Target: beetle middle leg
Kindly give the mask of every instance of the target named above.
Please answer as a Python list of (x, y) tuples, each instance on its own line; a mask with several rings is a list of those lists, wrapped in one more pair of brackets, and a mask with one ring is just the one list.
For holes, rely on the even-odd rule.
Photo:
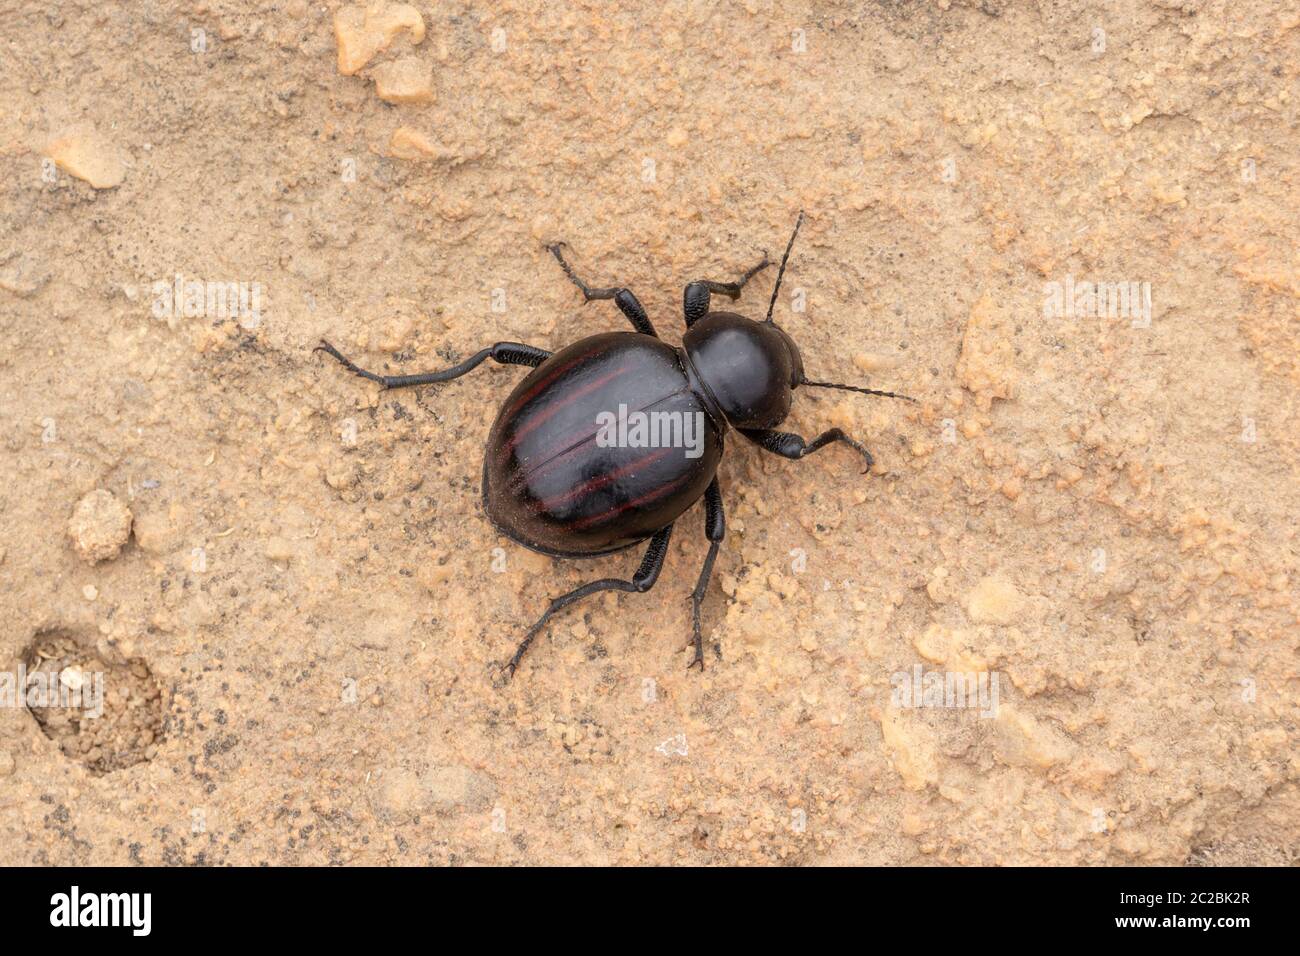
[(738, 298), (747, 282), (760, 271), (771, 264), (765, 252), (762, 261), (742, 275), (739, 279), (733, 282), (721, 282), (710, 280), (698, 280), (690, 283), (684, 288), (683, 299), (685, 321), (688, 328), (709, 313), (712, 294), (726, 295), (733, 300)]
[(691, 596), (692, 608), (694, 657), (687, 669), (698, 665), (702, 671), (704, 667), (703, 641), (700, 618), (702, 604), (721, 543), (725, 535), (725, 514), (718, 480), (715, 476), (705, 492), (705, 532), (710, 545), (697, 584)]
[(637, 332), (655, 337), (658, 336), (643, 306), (631, 291), (624, 287), (594, 288), (589, 286), (579, 278), (562, 254), (561, 250), (567, 243), (557, 242), (546, 247), (556, 258), (567, 277), (580, 289), (584, 296), (584, 301), (612, 299), (631, 323)]
[(444, 370), (406, 375), (380, 375), (360, 368), (340, 353), (336, 348), (323, 339), (314, 351), (324, 351), (338, 361), (344, 368), (361, 377), (379, 383), (384, 390), (437, 383), (453, 380), (464, 375), (475, 368), (488, 358), (502, 364), (536, 367), (552, 354), (548, 351), (531, 345), (508, 342), (500, 342), (481, 350), (463, 362)]
[(648, 546), (640, 566), (630, 581), (610, 578), (593, 581), (552, 600), (547, 609), (528, 631), (510, 660), (501, 670), (507, 680), (512, 678), (524, 654), (551, 617), (561, 609), (592, 594), (608, 590), (645, 593), (653, 587), (663, 567), (673, 526), (670, 524), (655, 534)]
[(766, 429), (737, 429), (747, 438), (767, 451), (792, 460), (800, 459), (831, 443), (838, 442), (848, 445), (863, 456), (867, 464), (864, 474), (874, 465), (874, 459), (868, 450), (859, 442), (847, 435), (840, 428), (832, 428), (818, 435), (810, 442), (796, 434)]

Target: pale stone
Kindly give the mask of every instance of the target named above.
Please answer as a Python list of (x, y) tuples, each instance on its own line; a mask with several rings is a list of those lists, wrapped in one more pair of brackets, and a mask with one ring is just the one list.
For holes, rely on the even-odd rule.
[(126, 165), (117, 148), (91, 125), (81, 124), (65, 130), (51, 138), (46, 147), (46, 154), (61, 168), (70, 174), (87, 182), (96, 189), (115, 188), (125, 179)]
[(376, 87), (377, 94), (382, 100), (392, 103), (425, 103), (433, 101), (432, 84), (432, 65), (414, 57), (406, 57), (387, 63), (380, 64), (371, 71)]
[(422, 160), (435, 159), (446, 154), (425, 136), (421, 133), (408, 127), (399, 127), (392, 135), (389, 145), (389, 152), (392, 157), (409, 160)]
[(981, 407), (987, 408), (993, 399), (1010, 399), (1014, 394), (1014, 388), (1017, 377), (1016, 358), (1012, 340), (1013, 323), (1007, 309), (986, 293), (972, 305), (963, 338), (957, 366), (957, 381), (969, 391), (976, 395)]
[(899, 357), (871, 352), (858, 352), (853, 357), (854, 365), (863, 372), (874, 372), (895, 369), (899, 364)]
[(891, 709), (883, 712), (879, 720), (886, 749), (890, 752), (894, 768), (899, 774), (906, 789), (921, 790), (927, 786), (937, 784), (939, 777), (938, 755), (933, 731), (927, 726), (915, 721), (904, 721), (898, 711)]
[(989, 668), (988, 660), (970, 647), (971, 638), (968, 633), (933, 622), (920, 634), (913, 639), (914, 646), (920, 655), (930, 662), (942, 665), (950, 670), (965, 673), (976, 673), (987, 672)]
[(334, 25), (338, 49), (338, 70), (345, 75), (353, 75), (363, 68), (378, 53), (388, 48), (399, 33), (405, 30), (410, 31), (412, 43), (419, 44), (424, 39), (425, 27), (422, 15), (412, 6), (404, 4), (375, 3), (364, 7), (359, 5), (342, 8), (335, 14)]
[(998, 753), (1002, 760), (1008, 764), (1045, 770), (1072, 757), (1075, 747), (1062, 733), (1009, 705), (1000, 704), (995, 722)]
[(1015, 623), (1023, 609), (1024, 603), (1023, 597), (1014, 584), (996, 576), (990, 576), (981, 580), (968, 594), (966, 600), (967, 614), (971, 621), (978, 624), (982, 623), (1004, 625)]

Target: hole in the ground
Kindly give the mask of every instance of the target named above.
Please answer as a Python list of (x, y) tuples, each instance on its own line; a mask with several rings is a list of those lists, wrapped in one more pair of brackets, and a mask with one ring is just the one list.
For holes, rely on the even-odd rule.
[(65, 755), (84, 764), (94, 774), (104, 774), (152, 759), (164, 734), (164, 692), (143, 659), (112, 661), (105, 660), (90, 643), (63, 629), (38, 633), (21, 657), (26, 670), (25, 703), (44, 735), (57, 743)]

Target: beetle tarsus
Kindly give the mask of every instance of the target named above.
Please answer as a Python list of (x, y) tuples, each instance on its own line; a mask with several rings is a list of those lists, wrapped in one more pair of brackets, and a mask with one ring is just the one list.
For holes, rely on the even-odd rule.
[(346, 369), (354, 374), (380, 384), (383, 389), (389, 388), (384, 377), (360, 368), (342, 354), (328, 341), (321, 339), (318, 345), (313, 349), (313, 353), (322, 351), (334, 358)]
[(832, 428), (807, 441), (797, 434), (777, 431), (769, 429), (737, 429), (747, 438), (767, 451), (792, 460), (798, 460), (829, 444), (837, 442), (846, 444), (862, 455), (868, 466), (862, 473), (866, 474), (874, 465), (874, 458), (864, 445), (847, 435), (840, 428)]
[(565, 274), (575, 286), (579, 288), (584, 297), (584, 304), (594, 300), (603, 300), (612, 299), (637, 332), (657, 337), (657, 334), (643, 306), (631, 291), (624, 287), (594, 288), (585, 283), (576, 273), (560, 251), (568, 245), (563, 240), (546, 245), (547, 250), (556, 258)]
[(710, 544), (695, 588), (691, 595), (692, 607), (693, 641), (686, 646), (694, 646), (694, 658), (688, 666), (688, 670), (698, 664), (700, 670), (704, 671), (704, 658), (701, 622), (701, 610), (714, 565), (721, 543), (725, 536), (725, 513), (718, 479), (715, 475), (705, 492), (705, 532)]
[(498, 678), (502, 685), (507, 684), (511, 682), (517, 670), (518, 664), (517, 660), (512, 660), (501, 667), (498, 671)]
[(859, 442), (847, 436), (842, 436), (839, 440), (848, 445), (861, 454), (866, 462), (866, 466), (861, 473), (868, 474), (874, 466), (874, 458), (866, 447)]
[(585, 303), (595, 300), (613, 299), (619, 290), (617, 287), (605, 288), (592, 288), (579, 277), (564, 257), (561, 250), (568, 247), (567, 242), (557, 241), (546, 246), (547, 250), (556, 258), (565, 274), (574, 285), (583, 293)]
[(744, 287), (755, 274), (772, 264), (764, 250), (762, 261), (744, 273), (738, 280), (731, 282), (722, 282), (711, 280), (697, 280), (698, 284), (704, 286), (710, 293), (724, 295), (734, 300), (740, 297)]

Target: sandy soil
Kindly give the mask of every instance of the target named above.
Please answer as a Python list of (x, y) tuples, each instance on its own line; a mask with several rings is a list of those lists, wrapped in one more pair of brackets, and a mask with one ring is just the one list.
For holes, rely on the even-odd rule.
[[(332, 3), (0, 2), (0, 441), (0, 668), (108, 678), (104, 726), (0, 706), (0, 863), (1270, 863), (1294, 863), (1300, 834), (1297, 782), (1300, 238), (1300, 11), (1276, 0), (713, 3), (440, 3), (344, 14), (341, 65)], [(733, 441), (721, 471), (730, 527), (705, 609), (709, 669), (688, 674), (689, 594), (705, 550), (699, 508), (681, 520), (661, 581), (650, 595), (602, 596), (558, 619), (505, 689), (491, 675), (550, 597), (595, 577), (631, 574), (638, 555), (558, 563), (494, 535), (477, 496), (481, 449), (492, 413), (521, 371), (491, 365), (453, 384), (383, 395), (310, 351), (322, 335), (376, 370), (441, 368), (503, 338), (551, 348), (625, 324), (610, 302), (583, 306), (542, 245), (563, 238), (589, 281), (633, 287), (667, 338), (680, 335), (680, 288), (694, 277), (727, 278), (783, 244), (800, 207), (809, 214), (777, 311), (815, 375), (914, 393), (920, 405), (801, 391), (789, 426), (806, 435), (837, 424), (868, 443), (879, 464), (869, 476), (843, 447), (789, 463)], [(905, 704), (895, 685), (914, 669), (998, 677), (997, 711)], [(256, 316), (177, 307), (162, 290), (181, 281), (244, 283)], [(1097, 315), (1077, 290), (1081, 282), (1139, 284), (1127, 311)], [(741, 299), (744, 312), (762, 315), (770, 271)]]

